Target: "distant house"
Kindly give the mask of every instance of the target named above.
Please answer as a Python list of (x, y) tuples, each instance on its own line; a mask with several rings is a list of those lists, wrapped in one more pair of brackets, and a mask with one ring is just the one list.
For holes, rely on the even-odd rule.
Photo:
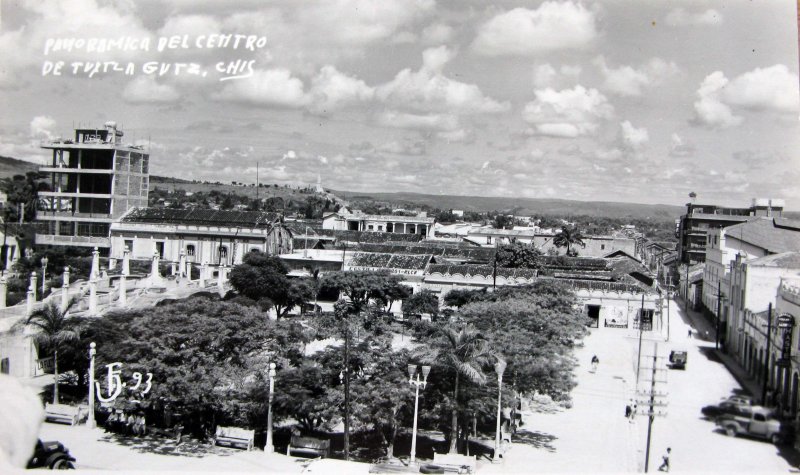
[(424, 213), (414, 216), (384, 215), (367, 215), (358, 210), (350, 212), (345, 208), (338, 211), (328, 213), (323, 216), (323, 229), (343, 231), (381, 232), (397, 234), (415, 234), (427, 237), (434, 237), (434, 230), (435, 218), (429, 217)]

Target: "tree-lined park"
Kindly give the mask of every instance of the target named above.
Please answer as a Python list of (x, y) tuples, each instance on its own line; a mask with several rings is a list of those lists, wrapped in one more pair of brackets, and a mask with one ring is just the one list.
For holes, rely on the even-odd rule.
[[(124, 381), (134, 372), (153, 373), (152, 388), (147, 394), (126, 391), (114, 402), (116, 408), (134, 407), (147, 413), (148, 426), (168, 428), (180, 426), (184, 434), (202, 439), (212, 437), (216, 426), (244, 427), (265, 434), (267, 426), (269, 365), (276, 364), (273, 413), (277, 446), (291, 433), (332, 438), (334, 451), (340, 451), (345, 418), (348, 422), (350, 458), (371, 459), (409, 454), (415, 388), (409, 384), (408, 364), (431, 366), (427, 386), (419, 394), (419, 428), (442, 436), (440, 451), (458, 452), (475, 451), (468, 441), (477, 434), (494, 434), (498, 403), (497, 361), (505, 361), (502, 405), (510, 408), (538, 394), (568, 407), (574, 382), (574, 348), (586, 334), (585, 318), (577, 309), (576, 295), (556, 282), (544, 279), (531, 286), (484, 290), (455, 290), (444, 296), (445, 312), (440, 311), (438, 296), (427, 291), (412, 293), (397, 276), (378, 272), (335, 272), (298, 279), (288, 277), (288, 269), (278, 258), (253, 252), (229, 276), (234, 289), (223, 298), (204, 292), (184, 300), (164, 302), (153, 308), (115, 311), (95, 319), (65, 318), (58, 309), (48, 309), (31, 317), (46, 336), (39, 339), (43, 356), (56, 354), (59, 370), (76, 374), (73, 382), (62, 387), (61, 397), (81, 399), (88, 393), (88, 343), (97, 342), (96, 377), (105, 389), (104, 364), (122, 362)], [(306, 304), (313, 304), (320, 295), (339, 292), (334, 312), (296, 312)], [(401, 319), (393, 315), (402, 299), (403, 314), (431, 316), (431, 320)]]

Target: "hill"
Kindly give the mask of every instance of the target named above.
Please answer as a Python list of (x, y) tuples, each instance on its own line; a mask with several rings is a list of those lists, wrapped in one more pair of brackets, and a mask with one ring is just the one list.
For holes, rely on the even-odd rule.
[(37, 164), (5, 156), (0, 156), (0, 178), (9, 178), (15, 175), (24, 175), (28, 172), (33, 171), (37, 171), (39, 167)]
[(338, 191), (331, 191), (339, 197), (349, 201), (372, 201), (402, 204), (424, 205), (444, 210), (459, 209), (466, 211), (484, 212), (497, 210), (518, 215), (544, 215), (573, 216), (582, 215), (598, 217), (653, 219), (675, 219), (685, 211), (685, 207), (669, 205), (654, 205), (614, 202), (587, 202), (570, 200), (471, 196), (445, 195), (435, 195), (412, 193), (369, 193)]

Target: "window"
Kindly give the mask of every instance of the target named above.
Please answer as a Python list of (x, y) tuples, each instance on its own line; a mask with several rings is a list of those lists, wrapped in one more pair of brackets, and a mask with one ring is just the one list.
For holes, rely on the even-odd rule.
[(378, 231), (383, 232), (383, 225), (378, 225)]
[(195, 246), (193, 245), (187, 245), (186, 248), (186, 252), (187, 256), (191, 256), (190, 257), (195, 255)]
[(126, 249), (130, 252), (132, 252), (133, 248), (133, 240), (125, 240), (124, 243)]
[(163, 258), (164, 256), (164, 242), (156, 242), (155, 245), (159, 258)]
[(369, 224), (367, 228), (369, 231), (373, 231), (373, 225), (371, 224)]
[(757, 414), (754, 414), (754, 420), (757, 421), (765, 421), (766, 419), (764, 415), (759, 413), (755, 413)]
[(5, 374), (10, 374), (10, 359), (8, 358), (3, 358), (0, 362), (0, 373)]

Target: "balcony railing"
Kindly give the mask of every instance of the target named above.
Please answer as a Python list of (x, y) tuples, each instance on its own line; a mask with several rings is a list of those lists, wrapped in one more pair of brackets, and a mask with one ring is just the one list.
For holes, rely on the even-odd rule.
[(58, 218), (94, 219), (100, 219), (109, 220), (114, 219), (110, 213), (80, 213), (68, 211), (60, 211), (38, 210), (37, 213), (37, 218), (43, 219)]
[(36, 244), (45, 245), (61, 245), (84, 246), (110, 247), (110, 238), (106, 237), (82, 236), (71, 236), (44, 234), (36, 234)]

